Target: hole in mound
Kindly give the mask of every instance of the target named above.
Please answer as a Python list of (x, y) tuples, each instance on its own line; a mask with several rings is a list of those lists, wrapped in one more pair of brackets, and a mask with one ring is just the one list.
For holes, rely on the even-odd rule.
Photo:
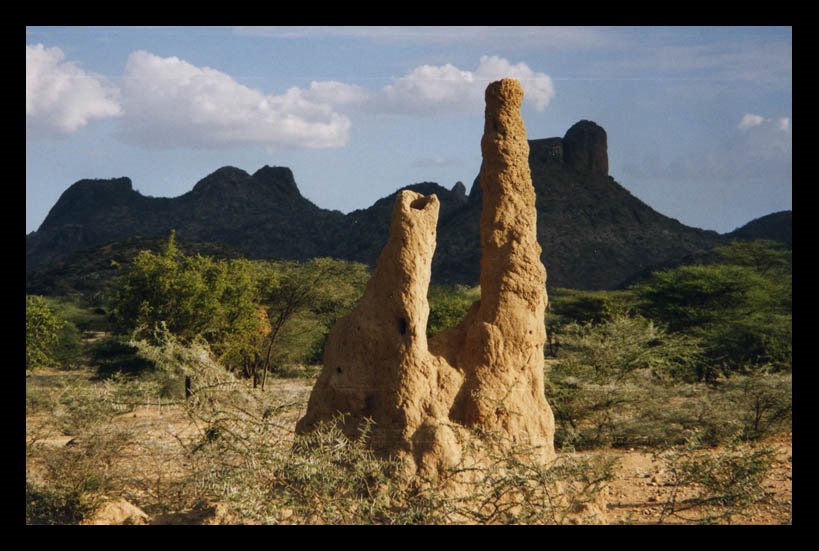
[(339, 375), (340, 374), (342, 373), (342, 369), (339, 367), (337, 367), (336, 371)]
[(401, 335), (405, 335), (407, 331), (407, 323), (405, 319), (403, 318), (399, 318), (399, 331)]
[(429, 195), (431, 196), (422, 197), (412, 201), (410, 206), (414, 209), (423, 210), (432, 200), (433, 195)]

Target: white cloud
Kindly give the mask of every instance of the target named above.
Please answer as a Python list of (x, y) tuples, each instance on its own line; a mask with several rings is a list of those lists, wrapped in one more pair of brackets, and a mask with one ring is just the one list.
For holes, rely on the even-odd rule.
[(537, 111), (543, 111), (548, 105), (555, 94), (554, 86), (550, 77), (543, 73), (536, 73), (523, 62), (514, 65), (510, 64), (506, 59), (494, 56), (482, 56), (476, 75), (483, 89), (491, 81), (510, 77), (519, 80), (524, 88), (525, 100), (533, 103)]
[(196, 147), (217, 148), (247, 144), (259, 144), (271, 147), (327, 148), (344, 146), (348, 142), (351, 121), (341, 110), (347, 110), (427, 116), (450, 114), (481, 113), (485, 88), (489, 82), (508, 77), (521, 80), (527, 102), (540, 112), (547, 107), (555, 93), (551, 77), (537, 72), (524, 63), (513, 64), (503, 57), (483, 56), (474, 72), (450, 65), (420, 65), (381, 89), (372, 90), (339, 81), (313, 81), (308, 88), (293, 87), (278, 95), (269, 95), (241, 84), (228, 74), (206, 66), (199, 67), (176, 57), (161, 57), (145, 51), (135, 51), (128, 57), (119, 89), (63, 60), (63, 51), (37, 46), (27, 47), (27, 127), (50, 127), (64, 133), (72, 132), (94, 118), (119, 116), (118, 136), (126, 142), (153, 148), (172, 147)]
[[(122, 120), (121, 135), (126, 140), (153, 147), (180, 146), (220, 147), (255, 143), (273, 147), (327, 148), (346, 145), (351, 124), (347, 117), (334, 111), (330, 104), (323, 100), (329, 90), (340, 83), (317, 83), (309, 90), (293, 87), (281, 95), (268, 95), (240, 84), (229, 75), (208, 67), (198, 67), (176, 57), (161, 57), (139, 50), (130, 55), (126, 65), (122, 88), (125, 115)], [(342, 84), (349, 97), (353, 88)]]
[(743, 116), (738, 126), (739, 129), (747, 132), (755, 128), (754, 133), (762, 132), (766, 135), (770, 135), (776, 132), (781, 132), (790, 133), (791, 125), (791, 121), (790, 117), (768, 118), (759, 115), (747, 113)]
[(519, 79), (525, 91), (525, 101), (532, 103), (537, 111), (543, 111), (548, 105), (555, 93), (551, 78), (547, 74), (535, 72), (524, 63), (513, 65), (506, 59), (494, 56), (482, 56), (475, 72), (460, 69), (451, 64), (438, 66), (424, 65), (416, 68), (384, 88), (380, 98), (374, 101), (374, 107), (378, 109), (402, 113), (434, 115), (445, 113), (472, 111), (480, 108), (486, 86), (493, 81), (509, 77)]
[(72, 62), (64, 61), (65, 55), (60, 48), (46, 48), (43, 44), (26, 45), (26, 121), (27, 133), (38, 134), (66, 134), (71, 133), (88, 124), (91, 120), (119, 116), (122, 112), (116, 88), (109, 85), (103, 77), (84, 71)]
[(755, 114), (747, 113), (742, 118), (737, 127), (741, 130), (747, 130), (763, 123), (767, 120), (763, 117)]
[(335, 81), (324, 81), (320, 82), (312, 81), (309, 90), (304, 92), (304, 96), (311, 101), (340, 105), (360, 104), (368, 99), (370, 95), (365, 89), (356, 85), (352, 85)]

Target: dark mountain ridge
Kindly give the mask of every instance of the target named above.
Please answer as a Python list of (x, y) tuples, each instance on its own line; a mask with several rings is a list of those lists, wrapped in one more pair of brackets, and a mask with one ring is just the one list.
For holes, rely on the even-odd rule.
[[(26, 236), (27, 274), (83, 250), (134, 237), (160, 237), (175, 228), (180, 241), (222, 243), (250, 258), (308, 259), (318, 256), (330, 256), (373, 264), (386, 241), (392, 206), (396, 192), (375, 202), (372, 206), (346, 214), (320, 208), (301, 195), (290, 168), (265, 166), (251, 175), (236, 167), (223, 167), (196, 183), (192, 190), (176, 198), (145, 197), (133, 189), (130, 178), (79, 181), (64, 192), (38, 230)], [(790, 211), (769, 215), (725, 235), (690, 227), (659, 213), (635, 197), (608, 175), (607, 138), (604, 130), (591, 121), (579, 121), (562, 138), (530, 139), (530, 168), (537, 197), (538, 236), (551, 287), (562, 286), (591, 289), (616, 288), (643, 271), (704, 251), (729, 239), (772, 238), (790, 244)], [(433, 262), (433, 280), (439, 283), (477, 284), (480, 267), (479, 225), (482, 195), (476, 177), (468, 196), (460, 181), (451, 190), (430, 181), (401, 188), (438, 196), (441, 206), (438, 225), (438, 244)]]

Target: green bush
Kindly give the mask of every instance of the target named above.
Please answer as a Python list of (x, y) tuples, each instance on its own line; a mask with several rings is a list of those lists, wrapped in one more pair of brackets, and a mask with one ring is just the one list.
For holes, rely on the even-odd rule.
[(99, 377), (109, 377), (117, 374), (136, 375), (155, 368), (153, 363), (140, 356), (138, 348), (131, 343), (127, 337), (119, 336), (109, 336), (94, 343), (91, 347), (89, 355), (91, 365), (96, 368)]
[(304, 262), (279, 262), (239, 260), (221, 261), (198, 255), (186, 256), (176, 249), (173, 233), (162, 253), (140, 252), (125, 272), (114, 295), (113, 312), (120, 331), (140, 331), (140, 337), (152, 334), (153, 328), (163, 324), (169, 332), (187, 342), (203, 338), (227, 367), (264, 384), (263, 374), (294, 364), (320, 361), (326, 336), (337, 319), (349, 312), (363, 291), (368, 275), (365, 265), (326, 258), (319, 258)]
[(85, 501), (81, 492), (74, 490), (57, 490), (49, 488), (38, 487), (26, 481), (26, 511), (25, 516), (26, 524), (43, 525), (54, 525), (77, 524), (89, 515), (93, 510), (93, 506)]
[(50, 307), (44, 297), (31, 295), (26, 295), (26, 369), (44, 366), (52, 365), (57, 361), (54, 356), (54, 347), (60, 339), (60, 332), (64, 325), (63, 321), (59, 319)]
[(650, 280), (632, 287), (640, 301), (639, 310), (643, 315), (667, 325), (670, 331), (684, 333), (701, 340), (705, 353), (698, 369), (699, 378), (713, 380), (716, 374), (743, 371), (749, 366), (769, 365), (782, 370), (790, 370), (792, 365), (792, 281), (790, 263), (791, 253), (777, 249), (766, 242), (737, 243), (717, 249), (731, 264), (687, 266), (655, 273)]
[(632, 291), (591, 291), (562, 288), (557, 288), (549, 294), (548, 323), (553, 328), (571, 323), (583, 324), (588, 323), (599, 323), (612, 317), (628, 315), (633, 309), (635, 305), (635, 297)]
[(698, 341), (683, 334), (661, 331), (652, 322), (638, 316), (617, 316), (596, 324), (570, 324), (564, 327), (563, 346), (557, 359), (547, 361), (546, 394), (555, 414), (556, 424), (555, 442), (558, 447), (573, 448), (660, 446), (681, 444), (696, 435), (704, 445), (718, 445), (740, 438), (753, 440), (788, 429), (792, 418), (791, 376), (758, 370), (747, 376), (738, 374), (710, 385), (696, 384), (698, 366), (703, 353)]
[(683, 335), (666, 332), (651, 321), (639, 316), (616, 315), (599, 323), (567, 324), (561, 331), (562, 352), (553, 370), (556, 376), (567, 377), (581, 377), (587, 380), (602, 383), (618, 382), (635, 370), (649, 370), (655, 376), (664, 378), (668, 377), (685, 378), (699, 359), (701, 352), (698, 340)]
[(479, 288), (469, 288), (461, 285), (449, 286), (432, 285), (429, 289), (428, 296), (430, 311), (427, 327), (427, 336), (430, 337), (458, 325), (465, 317), (471, 307), (481, 297)]
[[(671, 477), (672, 494), (663, 504), (659, 523), (663, 523), (669, 517), (688, 522), (694, 520), (703, 524), (711, 524), (720, 521), (731, 521), (733, 517), (746, 517), (755, 505), (767, 499), (768, 493), (762, 483), (770, 472), (775, 453), (771, 448), (747, 449), (735, 447), (726, 453), (715, 455), (690, 448), (686, 450), (672, 451), (663, 457)], [(677, 490), (683, 486), (694, 489), (694, 495), (682, 498)], [(699, 510), (695, 516), (689, 516), (686, 511)]]
[(70, 368), (77, 367), (81, 359), (83, 352), (83, 346), (80, 331), (74, 323), (70, 322), (65, 322), (63, 326), (59, 331), (53, 349), (53, 355), (55, 360), (64, 368)]

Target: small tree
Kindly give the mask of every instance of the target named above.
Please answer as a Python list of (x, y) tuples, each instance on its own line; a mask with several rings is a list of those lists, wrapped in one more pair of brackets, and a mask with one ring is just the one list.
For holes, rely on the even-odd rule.
[[(304, 263), (294, 262), (283, 262), (267, 265), (265, 274), (261, 279), (259, 285), (260, 300), (266, 309), (270, 330), (264, 337), (262, 371), (262, 385), (270, 368), (280, 361), (300, 359), (314, 361), (320, 358), (326, 337), (337, 319), (349, 312), (362, 294), (368, 275), (365, 265), (327, 258), (317, 258)], [(300, 354), (290, 354), (294, 350), (300, 350)]]
[(45, 297), (30, 295), (26, 295), (26, 369), (48, 365), (55, 362), (54, 353), (54, 346), (58, 342), (60, 330), (64, 327), (64, 322), (58, 318), (48, 305)]
[(755, 240), (753, 241), (734, 241), (727, 245), (716, 247), (715, 250), (723, 256), (729, 264), (748, 267), (763, 275), (788, 274), (792, 273), (792, 251), (784, 249), (780, 243), (768, 240)]

